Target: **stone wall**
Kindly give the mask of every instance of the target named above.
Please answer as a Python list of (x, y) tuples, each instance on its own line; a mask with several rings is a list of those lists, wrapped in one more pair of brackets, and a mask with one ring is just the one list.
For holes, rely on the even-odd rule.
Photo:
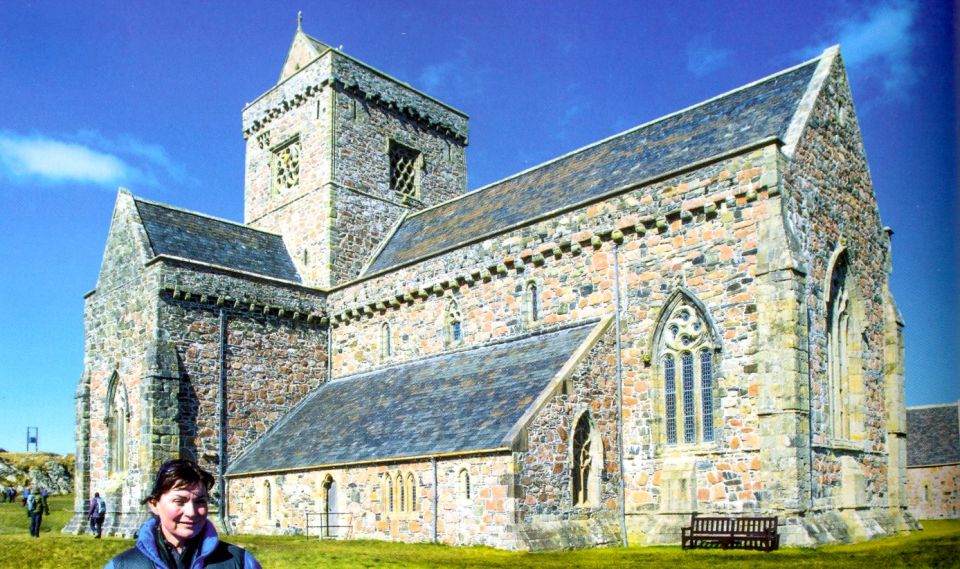
[[(225, 459), (237, 456), (301, 401), (310, 392), (327, 380), (327, 338), (316, 315), (323, 310), (323, 295), (292, 285), (283, 285), (240, 278), (214, 270), (204, 270), (168, 263), (164, 268), (159, 310), (159, 324), (176, 353), (179, 370), (179, 454), (196, 458), (202, 467), (218, 472), (220, 432), (225, 429)], [(226, 391), (223, 395), (227, 411), (225, 428), (221, 430), (219, 381), (222, 355)], [(221, 337), (221, 318), (225, 335)]]
[(948, 465), (925, 467), (912, 467), (907, 469), (907, 498), (910, 511), (917, 519), (955, 519), (960, 518), (960, 465)]
[[(326, 485), (328, 478), (336, 483), (335, 498), (330, 507), (337, 515), (329, 530), (339, 538), (392, 540), (410, 542), (432, 542), (435, 522), (438, 542), (453, 545), (488, 545), (513, 549), (518, 547), (512, 529), (514, 505), (511, 486), (514, 479), (513, 456), (500, 454), (437, 458), (435, 485), (432, 463), (428, 460), (366, 466), (347, 466), (231, 479), (229, 484), (230, 502), (229, 519), (234, 530), (241, 533), (301, 534), (321, 535), (321, 516), (328, 496)], [(415, 511), (390, 511), (384, 485), (385, 477), (401, 475), (405, 480), (410, 473), (416, 480)], [(468, 499), (458, 489), (460, 470), (469, 471), (472, 493)]]
[[(806, 308), (811, 316), (809, 329), (812, 430), (812, 471), (811, 506), (823, 515), (819, 540), (864, 538), (907, 527), (902, 504), (890, 504), (890, 495), (899, 500), (900, 491), (888, 487), (891, 469), (898, 470), (899, 466), (890, 464), (888, 433), (902, 409), (887, 409), (888, 391), (884, 351), (888, 338), (885, 316), (891, 297), (887, 292), (889, 241), (881, 223), (849, 89), (839, 54), (832, 64), (802, 136), (784, 174), (787, 218), (801, 245), (806, 273)], [(831, 427), (830, 384), (828, 376), (827, 311), (831, 265), (843, 251), (857, 292), (858, 330), (856, 358), (851, 366), (851, 386), (842, 405), (850, 426), (848, 436)], [(896, 449), (892, 457), (904, 457)], [(902, 405), (902, 401), (895, 397), (891, 401)], [(894, 483), (901, 484), (899, 477), (893, 476)]]
[[(323, 55), (286, 78), (244, 110), (244, 134), (247, 141), (245, 219), (252, 227), (281, 234), (307, 284), (326, 286), (356, 277), (365, 263), (405, 212), (444, 201), (466, 191), (465, 147), (467, 131), (466, 116), (338, 52), (328, 49)], [(393, 140), (422, 153), (418, 195), (407, 200), (390, 190), (389, 145)], [(296, 180), (278, 184), (271, 167), (273, 155), (290, 142), (297, 151)]]
[[(120, 512), (138, 510), (142, 487), (151, 475), (142, 468), (143, 460), (151, 456), (151, 414), (143, 395), (156, 370), (149, 359), (158, 332), (156, 319), (157, 299), (149, 292), (157, 287), (157, 272), (143, 269), (149, 253), (130, 193), (122, 192), (118, 196), (96, 289), (86, 297), (84, 312), (85, 340), (84, 371), (78, 387), (78, 419), (85, 422), (78, 431), (76, 476), (77, 482), (74, 509), (83, 512), (92, 493), (98, 491)], [(114, 471), (109, 468), (112, 455), (121, 451), (109, 448), (107, 419), (108, 397), (111, 380), (115, 376), (116, 388), (124, 395), (127, 405), (127, 415), (113, 418), (125, 422), (128, 435), (125, 442), (126, 468)], [(126, 532), (140, 521), (139, 514), (111, 516), (109, 531)], [(86, 523), (82, 516), (76, 516), (66, 529), (76, 531)]]

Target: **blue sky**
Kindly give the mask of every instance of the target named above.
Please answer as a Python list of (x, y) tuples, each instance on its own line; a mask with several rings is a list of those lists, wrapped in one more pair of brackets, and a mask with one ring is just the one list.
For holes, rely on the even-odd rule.
[(74, 391), (83, 367), (83, 294), (94, 288), (118, 185), (144, 197), (225, 218), (242, 220), (244, 149), (240, 121), (241, 108), (275, 84), (302, 9), (306, 32), (470, 114), (468, 168), (470, 189), (478, 187), (636, 125), (677, 110), (805, 60), (838, 42), (846, 61), (883, 222), (895, 229), (893, 289), (906, 323), (908, 405), (960, 400), (958, 250), (956, 60), (955, 12), (951, 2), (882, 1), (874, 2), (503, 1), (199, 2), (108, 1), (92, 3), (11, 0), (0, 4), (0, 201), (0, 448), (24, 450), (26, 426), (39, 426), (41, 451), (74, 451)]

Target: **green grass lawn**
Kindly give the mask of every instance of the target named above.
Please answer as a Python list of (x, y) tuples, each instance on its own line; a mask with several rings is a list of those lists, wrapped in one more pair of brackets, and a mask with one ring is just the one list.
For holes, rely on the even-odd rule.
[[(814, 550), (789, 548), (770, 553), (735, 551), (682, 551), (679, 547), (611, 548), (545, 553), (508, 552), (482, 547), (452, 547), (428, 544), (413, 545), (372, 541), (323, 542), (298, 536), (231, 536), (229, 540), (251, 550), (266, 568), (328, 568), (381, 567), (402, 568), (452, 567), (503, 568), (507, 569), (588, 567), (597, 568), (630, 567), (736, 569), (767, 567), (851, 569), (856, 568), (882, 569), (932, 567), (960, 567), (960, 520), (924, 521), (924, 530), (904, 536), (851, 545), (828, 546)], [(72, 496), (50, 498), (51, 516), (45, 516), (40, 539), (30, 538), (27, 533), (27, 515), (19, 504), (0, 504), (0, 569), (100, 568), (114, 555), (131, 546), (133, 541), (117, 538), (95, 540), (90, 536), (68, 536), (58, 532), (71, 516)]]

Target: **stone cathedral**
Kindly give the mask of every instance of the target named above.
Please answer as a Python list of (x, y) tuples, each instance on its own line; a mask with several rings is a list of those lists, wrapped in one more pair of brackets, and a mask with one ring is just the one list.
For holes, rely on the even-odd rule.
[[(676, 543), (691, 514), (778, 515), (782, 543), (794, 546), (860, 540), (916, 527), (907, 510), (902, 321), (889, 288), (892, 232), (882, 225), (839, 49), (481, 188), (467, 191), (468, 115), (297, 30), (277, 83), (241, 111), (246, 158), (244, 223), (223, 220), (118, 192), (96, 289), (85, 296), (85, 361), (77, 392), (76, 511), (98, 490), (111, 506), (106, 525), (115, 534), (131, 534), (148, 513), (141, 504), (159, 464), (172, 457), (192, 457), (216, 475), (211, 518), (227, 532), (470, 544), (525, 550), (627, 543)], [(66, 529), (79, 532), (85, 521), (81, 513)]]

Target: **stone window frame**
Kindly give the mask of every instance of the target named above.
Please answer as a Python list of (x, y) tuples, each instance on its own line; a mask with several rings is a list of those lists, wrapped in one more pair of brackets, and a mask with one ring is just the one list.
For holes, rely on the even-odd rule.
[(841, 243), (832, 253), (824, 274), (823, 295), (825, 375), (823, 395), (822, 430), (831, 446), (845, 447), (858, 446), (864, 439), (865, 376), (863, 335), (865, 328), (864, 300), (852, 266), (850, 250)]
[[(339, 509), (339, 494), (337, 491), (337, 483), (332, 474), (327, 473), (321, 484), (321, 502), (322, 506), (321, 515), (321, 530), (323, 537), (336, 537), (338, 528), (336, 523), (331, 523), (331, 518), (335, 522), (340, 514)], [(332, 489), (333, 499), (331, 500), (331, 491)]]
[(261, 486), (261, 499), (262, 507), (261, 511), (264, 523), (273, 521), (273, 496), (272, 485), (269, 480), (264, 480)]
[(455, 299), (450, 299), (444, 310), (443, 322), (444, 338), (445, 344), (447, 348), (451, 348), (456, 347), (462, 344), (464, 339), (463, 324), (463, 319), (459, 305)]
[(458, 473), (457, 482), (457, 497), (459, 502), (464, 503), (470, 502), (472, 498), (471, 489), (471, 485), (469, 469), (466, 467), (461, 467)]
[[(693, 292), (683, 287), (679, 287), (670, 294), (659, 312), (648, 352), (654, 355), (652, 373), (655, 380), (655, 398), (656, 416), (654, 434), (658, 456), (666, 448), (714, 450), (723, 440), (720, 423), (721, 417), (717, 412), (720, 395), (722, 339), (708, 309)], [(685, 354), (689, 354), (692, 385), (684, 389)], [(674, 322), (683, 306), (694, 319), (688, 326), (685, 321)], [(674, 391), (670, 393), (668, 379), (671, 357), (673, 364)], [(711, 375), (708, 382), (703, 379), (704, 359), (709, 362)], [(693, 428), (692, 440), (687, 440), (685, 426)], [(692, 416), (684, 412), (692, 409)], [(671, 397), (674, 397), (671, 415)], [(678, 334), (674, 340), (670, 334)], [(685, 345), (683, 337), (689, 338)], [(671, 434), (671, 423), (675, 427)]]
[(408, 511), (411, 515), (418, 511), (418, 485), (416, 481), (416, 477), (413, 472), (407, 472), (406, 479), (408, 502)]
[(383, 494), (383, 516), (388, 519), (408, 519), (413, 517), (418, 510), (417, 499), (417, 486), (414, 473), (400, 470), (393, 473), (384, 472), (381, 482)]
[[(270, 185), (271, 195), (275, 197), (286, 191), (299, 186), (300, 182), (302, 155), (302, 150), (300, 133), (296, 133), (270, 148)], [(284, 181), (282, 184), (278, 182), (280, 161), (282, 160), (281, 154), (289, 150), (290, 152), (290, 160), (294, 162), (296, 171), (292, 175), (288, 173), (286, 177), (288, 181)]]
[(385, 472), (381, 480), (382, 488), (383, 515), (386, 517), (391, 518), (395, 516), (395, 499), (393, 478), (389, 472)]
[[(593, 417), (588, 409), (583, 409), (574, 415), (570, 428), (570, 440), (568, 461), (570, 477), (570, 494), (572, 506), (578, 508), (598, 508), (602, 502), (601, 497), (601, 477), (604, 470), (604, 451), (602, 437)], [(584, 459), (588, 461), (584, 466)]]
[(387, 361), (393, 356), (392, 334), (392, 330), (389, 322), (383, 322), (380, 326), (380, 358), (383, 363)]
[(389, 188), (391, 192), (404, 200), (412, 199), (421, 200), (421, 191), (422, 173), (425, 165), (423, 152), (409, 145), (392, 138), (390, 138), (387, 145)]
[(524, 284), (523, 295), (523, 302), (524, 320), (527, 325), (531, 325), (535, 324), (541, 320), (543, 316), (542, 311), (542, 289), (536, 279), (530, 279)]
[(128, 426), (130, 419), (130, 411), (126, 387), (116, 369), (110, 377), (105, 402), (105, 411), (104, 422), (107, 428), (107, 453), (105, 465), (109, 475), (122, 475), (129, 469), (128, 454)]

